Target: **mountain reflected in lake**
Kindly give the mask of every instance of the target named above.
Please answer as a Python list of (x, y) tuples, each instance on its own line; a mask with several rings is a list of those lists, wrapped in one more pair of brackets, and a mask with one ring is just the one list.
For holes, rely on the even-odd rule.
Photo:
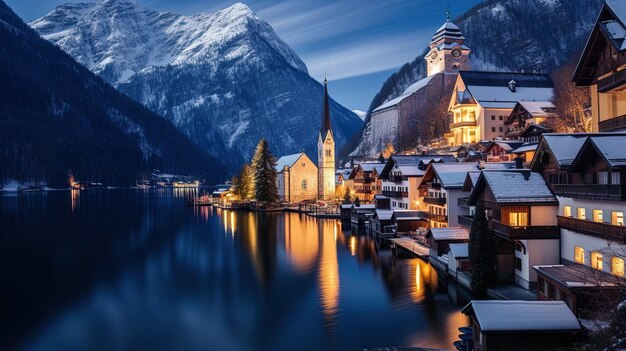
[(368, 347), (400, 345), (451, 349), (459, 328), (469, 323), (458, 311), (465, 300), (455, 285), (438, 276), (436, 270), (421, 260), (397, 258), (369, 236), (352, 234), (336, 220), (317, 220), (300, 214), (235, 212), (203, 207), (186, 207), (186, 198), (192, 194), (182, 189), (168, 190), (100, 190), (33, 193), (0, 197), (0, 243), (3, 325), (1, 349), (36, 350), (129, 350), (142, 349), (165, 350), (356, 350)]

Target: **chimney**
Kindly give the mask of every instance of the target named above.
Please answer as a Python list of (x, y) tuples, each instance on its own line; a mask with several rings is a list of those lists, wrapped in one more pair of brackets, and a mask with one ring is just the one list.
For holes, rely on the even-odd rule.
[(478, 167), (481, 171), (482, 170), (485, 168), (485, 161), (483, 160), (479, 160), (478, 163)]
[(515, 168), (518, 169), (523, 169), (523, 161), (524, 161), (521, 157), (517, 157), (516, 159), (515, 157)]
[(511, 91), (511, 92), (515, 93), (516, 91), (516, 85), (517, 83), (513, 80), (511, 80), (508, 84), (509, 88)]

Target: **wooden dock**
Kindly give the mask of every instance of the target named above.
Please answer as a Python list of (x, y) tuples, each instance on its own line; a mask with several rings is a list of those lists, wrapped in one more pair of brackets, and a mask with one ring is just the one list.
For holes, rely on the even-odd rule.
[(410, 238), (402, 237), (400, 238), (389, 238), (388, 240), (393, 244), (423, 259), (428, 259), (429, 255), (429, 248), (421, 244), (415, 240)]

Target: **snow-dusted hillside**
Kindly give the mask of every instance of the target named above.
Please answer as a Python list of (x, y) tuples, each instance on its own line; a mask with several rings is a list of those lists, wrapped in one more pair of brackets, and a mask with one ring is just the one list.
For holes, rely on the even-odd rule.
[[(224, 151), (231, 152), (230, 160), (236, 162), (249, 157), (260, 137), (266, 137), (275, 153), (281, 154), (306, 150), (313, 156), (320, 121), (323, 87), (309, 76), (306, 66), (293, 50), (275, 34), (271, 26), (253, 13), (246, 5), (238, 3), (214, 13), (201, 13), (190, 16), (152, 11), (131, 1), (121, 0), (104, 0), (97, 3), (66, 4), (58, 7), (47, 15), (30, 23), (44, 38), (56, 44), (86, 66), (123, 92), (169, 119), (197, 143), (215, 155), (223, 155)], [(358, 117), (333, 101), (333, 125), (339, 145), (357, 131), (362, 123)]]

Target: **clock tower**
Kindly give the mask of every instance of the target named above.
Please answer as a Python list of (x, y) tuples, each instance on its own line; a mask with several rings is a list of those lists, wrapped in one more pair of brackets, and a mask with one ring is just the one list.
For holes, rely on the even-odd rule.
[(436, 32), (429, 45), (430, 49), (425, 58), (427, 65), (427, 75), (430, 76), (441, 72), (445, 73), (456, 74), (459, 70), (469, 70), (469, 55), (471, 51), (465, 44), (465, 38), (458, 26), (450, 21), (449, 13), (447, 13), (447, 21)]
[(324, 88), (323, 109), (320, 130), (318, 136), (318, 195), (319, 199), (327, 200), (333, 198), (335, 194), (335, 145), (331, 126), (329, 100), (327, 84), (327, 80), (325, 77), (324, 84)]

